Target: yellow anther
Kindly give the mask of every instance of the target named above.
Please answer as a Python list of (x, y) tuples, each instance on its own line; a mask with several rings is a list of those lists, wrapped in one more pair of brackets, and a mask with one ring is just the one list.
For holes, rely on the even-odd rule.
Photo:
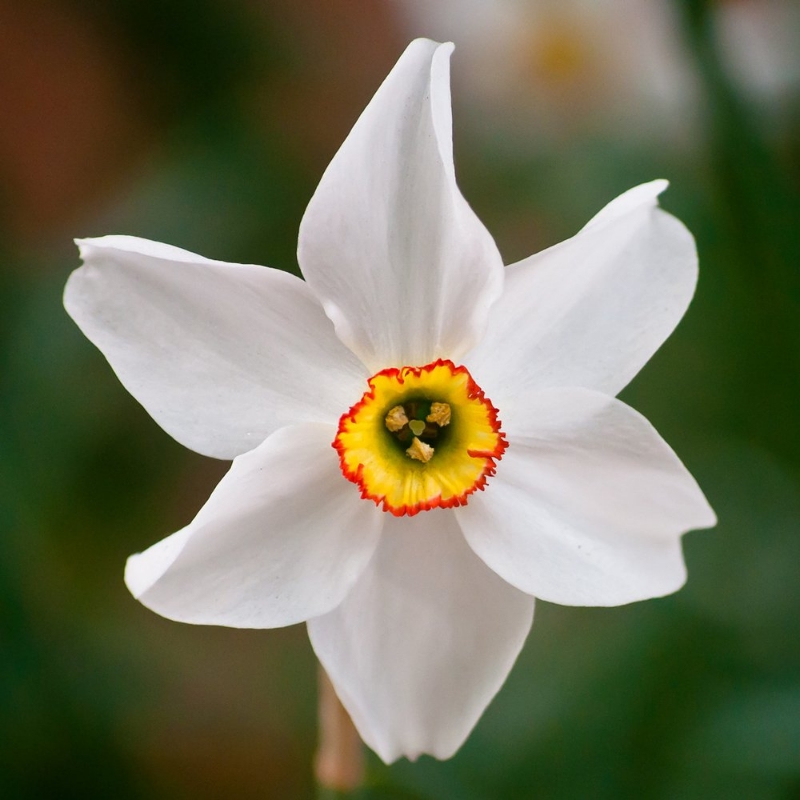
[(396, 432), (401, 430), (409, 421), (405, 411), (402, 405), (397, 405), (388, 412), (385, 418), (385, 424), (387, 429), (391, 432)]
[(449, 404), (441, 402), (433, 402), (431, 405), (431, 412), (426, 416), (426, 421), (430, 423), (434, 423), (441, 427), (443, 427), (449, 424), (451, 420), (451, 410)]
[(405, 451), (408, 456), (423, 463), (426, 463), (430, 461), (434, 454), (434, 448), (422, 442), (419, 438), (415, 437), (413, 440), (411, 445)]

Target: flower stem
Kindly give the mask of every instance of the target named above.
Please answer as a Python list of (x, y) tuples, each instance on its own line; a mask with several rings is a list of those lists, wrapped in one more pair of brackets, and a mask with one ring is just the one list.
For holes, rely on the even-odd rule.
[(318, 706), (319, 744), (314, 763), (314, 768), (319, 800), (325, 800), (342, 797), (362, 786), (364, 777), (364, 756), (361, 740), (347, 712), (339, 701), (332, 684), (321, 665), (318, 674)]

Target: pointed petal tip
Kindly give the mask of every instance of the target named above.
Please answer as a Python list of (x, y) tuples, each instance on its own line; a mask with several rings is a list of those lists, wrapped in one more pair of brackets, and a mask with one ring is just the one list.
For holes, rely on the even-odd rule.
[(437, 51), (443, 53), (448, 56), (454, 52), (455, 48), (455, 44), (451, 41), (447, 41), (438, 44)]
[(127, 587), (135, 599), (140, 600), (143, 595), (156, 584), (178, 557), (191, 536), (191, 528), (187, 526), (159, 541), (143, 552), (134, 554), (127, 559), (124, 572), (124, 580)]
[(403, 758), (412, 763), (417, 762), (421, 756), (428, 756), (439, 761), (446, 761), (453, 757), (465, 742), (471, 732), (471, 730), (458, 742), (445, 747), (433, 742), (429, 746), (423, 745), (412, 747), (405, 745), (370, 742), (369, 745), (386, 765), (389, 766)]
[(74, 244), (78, 247), (82, 257), (86, 249), (92, 247), (102, 247), (109, 240), (119, 240), (125, 238), (135, 238), (133, 237), (124, 237), (121, 235), (109, 234), (97, 237), (77, 237), (73, 239)]
[(667, 179), (657, 178), (634, 186), (624, 192), (611, 202), (616, 202), (623, 198), (631, 198), (636, 200), (643, 204), (655, 200), (665, 191), (669, 188), (670, 183)]
[(79, 258), (84, 262), (87, 260), (88, 250), (97, 240), (97, 239), (86, 237), (78, 237), (73, 239), (73, 241), (77, 248), (79, 253)]
[(595, 226), (599, 223), (609, 223), (617, 220), (631, 213), (639, 211), (643, 207), (654, 206), (658, 205), (658, 197), (669, 187), (669, 182), (665, 179), (656, 179), (651, 181), (637, 185), (627, 190), (607, 204), (603, 209), (590, 220), (584, 228), (585, 230)]
[(124, 570), (124, 581), (126, 586), (133, 597), (138, 600), (141, 595), (147, 588), (146, 583), (143, 579), (139, 565), (139, 561), (140, 553), (135, 553), (127, 558)]
[(447, 747), (443, 747), (436, 743), (432, 743), (429, 747), (394, 747), (380, 746), (376, 743), (370, 745), (385, 764), (389, 766), (403, 758), (412, 763), (417, 762), (421, 756), (428, 756), (439, 761), (445, 761), (451, 759), (463, 745), (471, 732), (471, 729), (460, 741)]
[(448, 48), (451, 53), (455, 47), (454, 43), (451, 41), (440, 42), (428, 37), (417, 37), (416, 39), (412, 40), (406, 48), (406, 50), (411, 48), (423, 46), (427, 47), (433, 45), (434, 49)]
[(698, 486), (698, 490), (701, 494), (703, 499), (703, 509), (702, 513), (698, 515), (698, 522), (686, 532), (693, 530), (705, 530), (713, 528), (718, 525), (718, 517)]
[(684, 528), (679, 534), (680, 538), (691, 531), (712, 529), (718, 525), (718, 518), (715, 512), (698, 481), (685, 465), (678, 459), (687, 479), (693, 487), (690, 501), (693, 508)]
[(432, 67), (434, 61), (440, 58), (448, 59), (455, 47), (454, 42), (441, 42), (425, 37), (418, 37), (408, 44), (398, 60), (398, 64), (405, 59), (419, 57), (428, 61), (429, 67)]
[[(96, 237), (77, 237), (72, 240), (79, 250), (79, 255), (85, 266), (89, 266), (90, 259), (102, 258), (106, 255), (112, 255), (109, 251), (119, 251), (122, 255), (127, 253), (167, 258), (176, 258), (181, 251), (169, 245), (125, 234), (106, 234)], [(182, 251), (183, 256), (190, 255), (196, 260), (207, 261), (202, 257)]]

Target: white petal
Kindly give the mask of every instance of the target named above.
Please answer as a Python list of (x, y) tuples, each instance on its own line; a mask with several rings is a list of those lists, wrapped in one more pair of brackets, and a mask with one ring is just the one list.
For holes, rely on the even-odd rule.
[(151, 610), (176, 621), (244, 628), (267, 628), (285, 626), (322, 614), (339, 604), (364, 569), (375, 548), (386, 515), (361, 498), (340, 473), (337, 456), (331, 445), (336, 430), (331, 426), (307, 424), (282, 428), (257, 448), (235, 459), (232, 467), (190, 525), (128, 561), (125, 579), (132, 594)]
[(676, 327), (693, 296), (697, 278), (697, 256), (693, 238), (679, 220), (658, 208), (657, 196), (666, 186), (666, 181), (655, 181), (632, 189), (610, 203), (573, 238), (507, 268), (504, 294), (492, 307), (486, 337), (464, 361), (489, 397), (554, 386), (581, 386), (616, 395), (635, 375)]
[(717, 520), (698, 486), (671, 449), (644, 418), (621, 401), (584, 389), (556, 389), (517, 397), (501, 411), (510, 445), (484, 493), (471, 497), (467, 506), (456, 510), (456, 516), (472, 549), (498, 574), (522, 590), (549, 601), (571, 605), (616, 605), (672, 593), (682, 585), (686, 578), (679, 537), (689, 529), (712, 527)]
[(357, 122), (321, 180), (301, 223), (298, 257), (305, 278), (321, 299), (341, 338), (374, 372), (390, 366), (427, 364), (439, 357), (458, 358), (478, 341), (484, 330), (489, 307), (502, 290), (503, 263), (491, 236), (466, 203), (456, 185), (453, 166), (449, 74), (450, 45), (439, 45), (427, 40), (417, 40), (409, 46)]
[(532, 623), (534, 600), (501, 580), (470, 551), (450, 511), (431, 511), (412, 518), (389, 518), (373, 560), (345, 601), (331, 613), (308, 622), (311, 643), (365, 742), (388, 764), (403, 755), (413, 759), (424, 752), (446, 759), (458, 749), (504, 681), (522, 646)]
[(338, 340), (330, 323), (308, 285), (294, 276), (269, 268), (212, 261), (174, 247), (127, 236), (108, 236), (78, 242), (85, 265), (70, 276), (64, 295), (65, 307), (87, 337), (104, 353), (123, 384), (163, 428), (182, 444), (205, 455), (229, 459), (260, 444), (272, 432), (291, 422), (334, 422), (364, 391), (366, 372), (356, 359)]

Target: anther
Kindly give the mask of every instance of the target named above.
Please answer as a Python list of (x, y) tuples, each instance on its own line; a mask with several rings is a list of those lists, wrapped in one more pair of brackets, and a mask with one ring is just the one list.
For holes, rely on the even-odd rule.
[(426, 416), (426, 421), (430, 423), (434, 423), (441, 427), (447, 426), (451, 420), (451, 410), (449, 404), (441, 402), (433, 402), (431, 405), (431, 412)]
[(411, 446), (405, 451), (408, 456), (423, 463), (430, 461), (434, 454), (434, 448), (421, 441), (419, 438), (415, 437), (412, 442)]
[(397, 405), (388, 412), (385, 418), (385, 424), (387, 429), (391, 432), (399, 432), (409, 421), (405, 411), (402, 405)]

